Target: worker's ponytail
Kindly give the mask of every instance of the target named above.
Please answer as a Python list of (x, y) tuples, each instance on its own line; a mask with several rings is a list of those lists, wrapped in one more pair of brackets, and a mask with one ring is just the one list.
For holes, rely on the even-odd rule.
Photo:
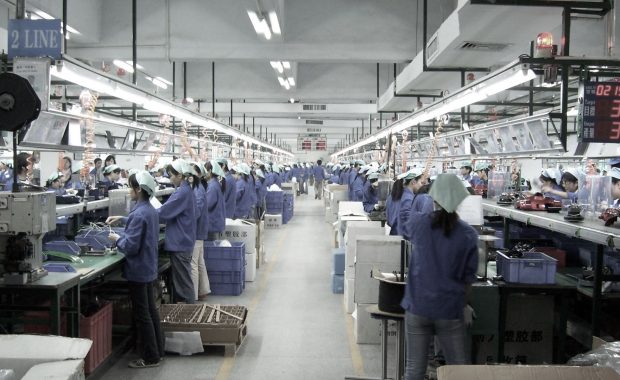
[(433, 229), (440, 228), (443, 230), (444, 236), (449, 237), (457, 222), (459, 218), (458, 214), (455, 212), (450, 213), (443, 209), (444, 208), (440, 208), (433, 212), (431, 218), (432, 218), (431, 227)]

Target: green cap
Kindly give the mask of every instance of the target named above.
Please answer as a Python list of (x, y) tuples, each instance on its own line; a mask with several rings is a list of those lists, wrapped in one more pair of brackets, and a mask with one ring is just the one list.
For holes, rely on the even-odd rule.
[(440, 174), (434, 182), (429, 194), (435, 202), (439, 204), (442, 208), (448, 212), (455, 212), (457, 208), (469, 194), (462, 182), (456, 175), (443, 173), (445, 174)]

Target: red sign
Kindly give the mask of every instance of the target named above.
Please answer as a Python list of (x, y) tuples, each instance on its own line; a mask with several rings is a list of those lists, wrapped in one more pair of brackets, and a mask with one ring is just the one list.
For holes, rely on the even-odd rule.
[(616, 143), (620, 142), (620, 83), (616, 82), (586, 82), (584, 86), (584, 102), (581, 110), (582, 130), (581, 141), (586, 142), (612, 142)]

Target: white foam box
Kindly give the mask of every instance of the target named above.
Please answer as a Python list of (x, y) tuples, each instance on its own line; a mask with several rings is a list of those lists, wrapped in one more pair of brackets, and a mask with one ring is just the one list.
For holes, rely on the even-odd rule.
[(355, 304), (354, 331), (355, 342), (359, 344), (380, 344), (380, 336), (381, 324), (380, 320), (371, 318), (370, 313), (365, 310), (373, 304)]
[(331, 184), (327, 184), (326, 187), (327, 191), (333, 193), (337, 191), (347, 191), (348, 193), (348, 185)]
[(255, 281), (256, 276), (257, 254), (255, 249), (254, 252), (250, 254), (246, 252), (245, 258), (246, 262), (245, 275), (245, 281), (247, 282), (251, 282)]
[(402, 237), (396, 236), (358, 235), (356, 241), (355, 278), (355, 286), (354, 299), (355, 303), (376, 303), (378, 300), (378, 291), (379, 285), (378, 281), (370, 276), (370, 272), (375, 268), (383, 272), (391, 272), (396, 270), (400, 270), (401, 246)]
[(85, 380), (84, 371), (84, 360), (64, 360), (62, 361), (52, 362), (39, 364), (31, 367), (21, 380), (39, 380), (43, 379), (58, 380)]
[(243, 242), (245, 245), (245, 249), (246, 253), (255, 253), (256, 242), (257, 238), (258, 228), (256, 224), (248, 221), (237, 219), (238, 220), (226, 219), (225, 231), (219, 233), (218, 240), (228, 240), (232, 242)]
[(265, 224), (265, 228), (266, 230), (273, 229), (280, 229), (282, 225), (282, 215), (276, 214), (265, 214), (264, 218)]
[(336, 220), (336, 216), (331, 212), (331, 208), (330, 207), (326, 207), (325, 214), (325, 222), (330, 224), (335, 222)]
[[(76, 360), (82, 362), (88, 353), (92, 345), (92, 341), (88, 339), (72, 338), (56, 336), (28, 335), (24, 334), (22, 335), (0, 335), (0, 368), (11, 369), (15, 370), (15, 377), (21, 379), (32, 368), (37, 365), (44, 363), (62, 362), (68, 360)], [(77, 372), (73, 373), (67, 378), (72, 379), (84, 379), (83, 366), (75, 365), (75, 363), (71, 365)], [(62, 366), (64, 371), (68, 369), (64, 366)]]
[(338, 214), (339, 218), (343, 216), (351, 215), (362, 216), (367, 216), (363, 208), (363, 203), (361, 202), (341, 201), (339, 204)]
[(339, 210), (339, 206), (340, 202), (347, 201), (349, 200), (348, 190), (338, 190), (331, 193), (330, 200), (330, 206), (335, 213), (337, 214)]
[(346, 312), (349, 314), (353, 313), (355, 308), (354, 297), (354, 278), (347, 278), (347, 272), (345, 269), (344, 292), (344, 304)]
[(362, 235), (378, 235), (385, 236), (385, 231), (381, 226), (381, 222), (377, 221), (355, 221), (347, 223), (346, 231), (343, 238), (345, 251), (345, 266), (353, 267), (355, 261), (356, 245), (356, 237)]

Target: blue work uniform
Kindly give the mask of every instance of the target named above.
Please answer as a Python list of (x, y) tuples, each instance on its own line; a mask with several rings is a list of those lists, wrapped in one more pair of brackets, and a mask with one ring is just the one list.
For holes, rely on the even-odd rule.
[(265, 200), (267, 192), (266, 179), (262, 179), (258, 178), (256, 182), (257, 202), (257, 207), (263, 208), (265, 205)]
[(269, 187), (275, 183), (275, 173), (271, 172), (266, 174), (264, 183), (265, 187)]
[(470, 182), (472, 180), (473, 176), (472, 177), (471, 173), (466, 174), (468, 175), (462, 176), (463, 181), (464, 180)]
[(399, 235), (399, 227), (398, 223), (401, 201), (401, 199), (394, 201), (391, 195), (387, 197), (386, 206), (386, 222), (390, 227), (390, 235)]
[(412, 205), (412, 211), (416, 213), (426, 214), (433, 212), (434, 208), (434, 202), (432, 198), (429, 194), (425, 193), (415, 194), (414, 199)]
[(368, 213), (374, 210), (374, 206), (378, 203), (378, 196), (374, 188), (368, 179), (364, 185), (363, 199), (363, 203), (364, 211)]
[(248, 187), (250, 195), (251, 203), (251, 208), (255, 208), (257, 203), (258, 196), (256, 190), (256, 184), (257, 180), (251, 175), (247, 178), (249, 178), (248, 183), (249, 187)]
[(236, 206), (236, 180), (230, 172), (226, 172), (225, 177), (226, 183), (226, 187), (224, 195), (225, 208), (226, 214), (226, 218), (233, 218), (235, 212)]
[(13, 171), (10, 167), (8, 169), (0, 173), (0, 184), (4, 185), (4, 189), (6, 190), (10, 190), (13, 182)]
[(362, 202), (363, 200), (364, 189), (365, 179), (363, 175), (359, 175), (354, 181), (352, 184), (352, 192), (353, 196), (352, 201), (357, 202)]
[(249, 180), (247, 182), (244, 178), (240, 178), (237, 182), (236, 187), (236, 206), (234, 214), (234, 218), (248, 218), (252, 204), (252, 198), (251, 193), (255, 191)]
[(125, 256), (125, 260), (123, 272), (123, 277), (129, 281), (147, 283), (154, 281), (157, 277), (158, 273), (158, 252), (159, 230), (159, 219), (157, 211), (148, 201), (138, 201), (136, 206), (129, 214), (126, 223), (123, 235), (117, 240), (116, 244), (118, 248)]
[(416, 217), (416, 222), (411, 232), (411, 241), (414, 247), (411, 256), (405, 292), (401, 305), (406, 311), (419, 316), (435, 320), (454, 320), (463, 318), (463, 310), (466, 303), (465, 296), (465, 285), (474, 282), (477, 268), (478, 249), (477, 245), (478, 239), (476, 231), (460, 219), (455, 223), (454, 228), (447, 238), (444, 234), (442, 228), (431, 228), (432, 218), (432, 213)]
[(196, 205), (196, 209), (195, 216), (197, 220), (196, 231), (196, 240), (207, 240), (209, 223), (207, 202), (206, 195), (206, 191), (203, 185), (199, 184), (193, 191), (195, 197)]
[(291, 173), (292, 177), (295, 177), (297, 182), (301, 181), (300, 180), (300, 169), (298, 167), (294, 167), (291, 169)]
[(347, 182), (346, 183), (349, 187), (349, 199), (353, 201), (355, 198), (353, 192), (353, 184), (357, 176), (358, 171), (356, 169), (352, 168), (348, 174)]
[(411, 189), (407, 188), (404, 188), (400, 203), (400, 207), (398, 219), (398, 226), (399, 234), (403, 236), (406, 240), (410, 240), (410, 235), (406, 229), (410, 218), (413, 205), (414, 195)]
[(165, 241), (165, 250), (172, 252), (192, 252), (196, 238), (196, 219), (195, 215), (196, 209), (196, 202), (194, 194), (188, 183), (184, 180), (174, 193), (172, 193), (167, 201), (158, 210), (160, 221), (166, 224)]
[(66, 189), (63, 188), (53, 189), (55, 195), (58, 196), (62, 196), (66, 194)]
[(324, 168), (320, 165), (318, 165), (313, 168), (313, 174), (315, 181), (320, 181), (325, 179), (325, 175)]
[[(564, 198), (561, 196), (550, 192), (546, 192), (542, 194), (546, 197), (547, 197), (551, 198), (555, 200), (560, 200)], [(565, 191), (560, 185), (554, 184), (552, 186), (553, 191), (554, 190), (560, 191), (564, 192)]]
[(276, 173), (274, 172), (273, 180), (276, 185), (281, 188), (282, 180), (279, 173)]
[(211, 178), (208, 183), (208, 186), (206, 192), (206, 198), (208, 217), (208, 233), (217, 233), (225, 231), (225, 225), (226, 213), (225, 208), (224, 195), (222, 192), (220, 182), (215, 178)]
[[(346, 182), (348, 177), (348, 172), (347, 172), (343, 170), (343, 171), (340, 172), (339, 177), (338, 184), (343, 185), (348, 185), (348, 182)], [(350, 192), (349, 190), (349, 194), (350, 196)]]

